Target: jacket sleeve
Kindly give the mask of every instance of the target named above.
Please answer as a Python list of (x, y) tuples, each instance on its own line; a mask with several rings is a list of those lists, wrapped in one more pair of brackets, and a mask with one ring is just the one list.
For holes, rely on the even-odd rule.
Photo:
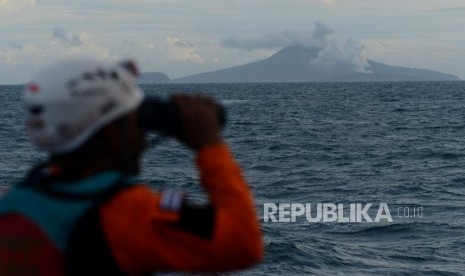
[[(211, 224), (211, 228), (207, 236), (190, 231), (183, 221), (195, 225), (197, 212), (184, 212), (180, 209), (163, 208), (163, 200), (161, 195), (153, 192), (147, 187), (140, 185), (122, 192), (101, 208), (101, 219), (104, 231), (111, 249), (122, 270), (131, 275), (170, 270), (198, 272), (214, 272), (235, 270), (247, 267), (257, 263), (262, 259), (263, 253), (262, 238), (251, 194), (239, 168), (225, 143), (207, 147), (198, 153), (196, 161), (200, 174), (201, 182), (209, 197), (212, 211), (206, 214), (213, 214), (213, 220), (207, 220)], [(197, 223), (206, 223), (201, 214)]]

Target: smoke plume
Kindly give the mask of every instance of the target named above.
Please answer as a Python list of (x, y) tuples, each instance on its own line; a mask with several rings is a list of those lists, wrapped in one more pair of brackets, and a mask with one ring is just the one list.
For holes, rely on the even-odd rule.
[(364, 53), (364, 46), (359, 42), (350, 38), (344, 39), (331, 37), (336, 31), (321, 21), (314, 22), (314, 28), (312, 32), (304, 32), (288, 31), (276, 34), (270, 34), (259, 37), (240, 37), (236, 36), (223, 39), (222, 43), (225, 47), (242, 49), (243, 50), (270, 49), (275, 49), (293, 46), (317, 50), (318, 54), (316, 58), (312, 58), (309, 62), (311, 66), (330, 74), (336, 73), (343, 74), (358, 72), (359, 73), (371, 73), (367, 69), (368, 63)]
[(372, 73), (367, 69), (368, 65), (367, 57), (364, 54), (364, 46), (356, 40), (350, 38), (345, 40), (331, 40), (327, 46), (318, 52), (318, 56), (310, 61), (310, 64), (328, 73), (333, 74), (360, 73)]

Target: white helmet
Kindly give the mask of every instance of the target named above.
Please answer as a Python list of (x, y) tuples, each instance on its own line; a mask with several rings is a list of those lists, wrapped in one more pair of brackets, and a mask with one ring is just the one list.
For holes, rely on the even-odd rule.
[(96, 132), (104, 126), (125, 114), (129, 113), (139, 107), (144, 97), (142, 92), (135, 82), (137, 67), (131, 62), (113, 64), (109, 64), (96, 60), (82, 57), (61, 62), (45, 69), (24, 88), (24, 100), (26, 107), (26, 126), (29, 137), (34, 145), (39, 149), (54, 154), (61, 154), (69, 152), (79, 147)]

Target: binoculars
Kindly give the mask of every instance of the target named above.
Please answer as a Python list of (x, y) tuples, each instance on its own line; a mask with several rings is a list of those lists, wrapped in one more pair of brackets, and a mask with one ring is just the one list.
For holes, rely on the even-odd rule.
[[(139, 118), (142, 128), (148, 131), (154, 131), (164, 136), (170, 137), (175, 137), (180, 133), (181, 121), (177, 111), (173, 103), (156, 97), (146, 97), (140, 107)], [(226, 116), (225, 111), (222, 105), (218, 105), (218, 120), (221, 128), (223, 128), (226, 123)]]
[[(140, 108), (139, 117), (141, 127), (148, 131), (154, 131), (164, 136), (170, 137), (168, 136), (176, 137), (180, 133), (181, 121), (176, 109), (174, 105), (170, 101), (166, 101), (156, 97), (146, 97)], [(135, 77), (139, 76), (139, 71), (137, 65), (132, 60), (129, 60), (118, 63)], [(226, 122), (226, 115), (223, 106), (218, 105), (218, 120), (221, 128), (223, 128)]]

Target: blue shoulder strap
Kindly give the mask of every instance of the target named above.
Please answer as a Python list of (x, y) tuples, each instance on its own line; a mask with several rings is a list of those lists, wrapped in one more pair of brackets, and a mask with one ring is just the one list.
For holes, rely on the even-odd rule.
[(91, 208), (96, 204), (96, 202), (111, 190), (136, 183), (135, 179), (114, 171), (109, 171), (92, 176), (76, 182), (57, 183), (48, 183), (47, 188), (30, 185), (19, 185), (15, 187), (2, 198), (0, 200), (0, 215), (8, 213), (19, 213), (32, 221), (41, 228), (44, 232), (61, 252), (64, 252), (67, 247), (70, 235), (76, 222)]

